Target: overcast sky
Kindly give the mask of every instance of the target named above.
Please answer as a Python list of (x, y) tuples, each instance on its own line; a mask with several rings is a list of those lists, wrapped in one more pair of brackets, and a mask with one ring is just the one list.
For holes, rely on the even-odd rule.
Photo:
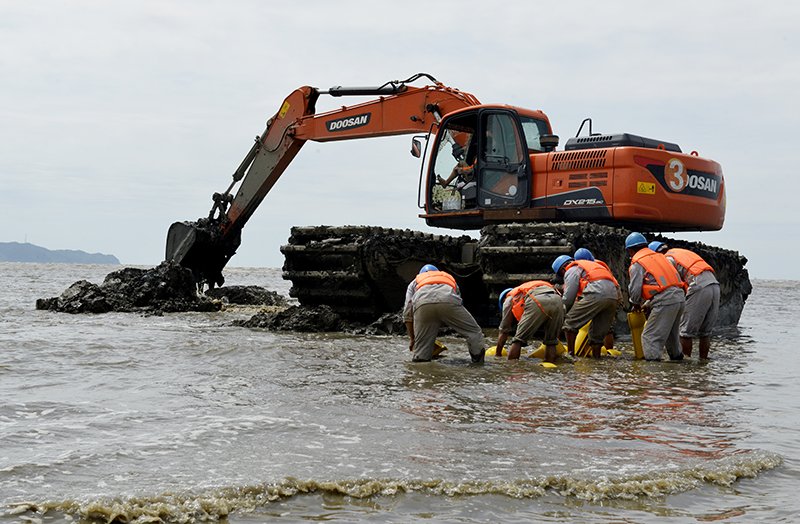
[[(113, 254), (125, 264), (154, 265), (163, 260), (166, 231), (173, 221), (196, 219), (209, 213), (212, 192), (226, 190), (233, 172), (282, 100), (298, 86), (374, 85), (426, 71), (448, 85), (473, 93), (484, 103), (504, 103), (544, 110), (564, 144), (585, 117), (593, 117), (595, 132), (629, 132), (676, 143), (722, 164), (727, 186), (727, 216), (723, 231), (683, 236), (742, 252), (753, 278), (798, 278), (790, 259), (799, 254), (794, 185), (800, 127), (800, 2), (676, 1), (665, 3), (634, 1), (379, 2), (329, 1), (132, 2), (3, 0), (0, 4), (0, 193), (0, 241), (25, 241), (52, 249), (76, 249)], [(244, 229), (242, 245), (231, 266), (279, 266), (291, 225), (368, 224), (431, 231), (417, 215), (418, 160), (409, 155), (410, 137), (401, 137), (306, 145)], [(317, 111), (338, 107), (342, 100), (322, 98)]]

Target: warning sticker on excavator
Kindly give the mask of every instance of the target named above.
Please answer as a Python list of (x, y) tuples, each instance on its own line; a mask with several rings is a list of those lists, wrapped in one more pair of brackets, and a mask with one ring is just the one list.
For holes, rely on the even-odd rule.
[(644, 194), (648, 194), (655, 195), (655, 188), (656, 187), (655, 183), (651, 183), (639, 181), (637, 184), (637, 193)]
[(286, 114), (290, 108), (290, 105), (288, 101), (284, 101), (284, 102), (279, 112), (278, 117), (282, 119)]

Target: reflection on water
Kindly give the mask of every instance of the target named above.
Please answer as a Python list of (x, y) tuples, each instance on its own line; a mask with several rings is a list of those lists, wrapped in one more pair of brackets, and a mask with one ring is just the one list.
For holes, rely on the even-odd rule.
[[(109, 270), (104, 267), (7, 265), (16, 277), (0, 300), (0, 395), (0, 506), (7, 508), (3, 522), (44, 512), (49, 519), (62, 513), (94, 521), (191, 521), (224, 518), (257, 522), (274, 518), (402, 521), (561, 521), (656, 520), (663, 515), (708, 520), (753, 514), (753, 499), (741, 500), (747, 484), (728, 491), (734, 481), (760, 476), (759, 486), (781, 475), (769, 472), (800, 447), (788, 429), (796, 423), (795, 397), (782, 390), (785, 405), (773, 402), (776, 387), (787, 388), (790, 371), (764, 358), (763, 345), (785, 342), (771, 314), (772, 293), (785, 293), (785, 288), (755, 287), (765, 298), (747, 306), (764, 310), (714, 342), (711, 362), (653, 363), (632, 361), (628, 347), (620, 359), (583, 360), (548, 371), (535, 360), (509, 361), (489, 358), (484, 366), (472, 366), (463, 340), (445, 339), (450, 349), (441, 361), (412, 365), (405, 338), (314, 334), (271, 333), (232, 326), (231, 320), (253, 314), (252, 310), (232, 308), (222, 313), (195, 313), (148, 317), (126, 314), (73, 316), (33, 310), (35, 298), (55, 295), (80, 277), (99, 282)], [(229, 275), (230, 284), (256, 284), (286, 292), (279, 270), (250, 269)], [(772, 486), (775, 496), (793, 503), (794, 494)], [(773, 418), (762, 426), (759, 416), (768, 411)], [(762, 315), (769, 333), (759, 332)]]

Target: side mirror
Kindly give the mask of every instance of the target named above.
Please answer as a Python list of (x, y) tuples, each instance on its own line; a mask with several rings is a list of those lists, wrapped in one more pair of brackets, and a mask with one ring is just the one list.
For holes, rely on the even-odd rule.
[(549, 134), (545, 134), (540, 137), (540, 143), (544, 150), (544, 151), (549, 152), (555, 150), (559, 143), (559, 137), (556, 135)]
[(416, 158), (420, 158), (422, 154), (422, 146), (421, 142), (419, 138), (414, 137), (413, 139), (412, 137), (411, 154)]

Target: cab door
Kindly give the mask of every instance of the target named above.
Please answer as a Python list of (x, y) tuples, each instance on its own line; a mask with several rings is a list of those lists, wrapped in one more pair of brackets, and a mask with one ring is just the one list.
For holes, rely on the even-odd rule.
[(530, 163), (519, 122), (515, 112), (502, 110), (485, 110), (480, 113), (480, 131), (478, 169), (477, 207), (482, 208), (526, 207), (530, 197)]

